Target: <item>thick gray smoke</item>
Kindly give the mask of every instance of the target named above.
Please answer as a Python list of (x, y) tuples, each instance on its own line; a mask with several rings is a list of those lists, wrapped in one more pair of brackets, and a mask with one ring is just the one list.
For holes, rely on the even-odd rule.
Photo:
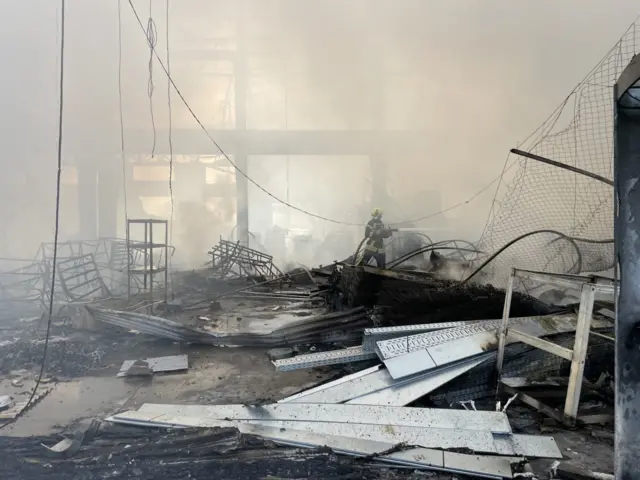
[[(539, 125), (635, 18), (638, 2), (585, 0), (518, 2), (506, 0), (395, 1), (277, 0), (268, 2), (246, 1), (245, 24), (250, 75), (247, 103), (247, 128), (267, 130), (419, 129), (422, 140), (415, 145), (403, 144), (382, 155), (384, 167), (372, 172), (367, 156), (303, 157), (264, 156), (249, 159), (249, 175), (275, 195), (306, 210), (341, 221), (364, 224), (373, 200), (372, 184), (381, 169), (388, 180), (380, 201), (394, 221), (427, 214), (465, 201), (499, 174), (507, 151)], [(132, 164), (167, 165), (167, 138), (157, 138), (154, 152), (150, 109), (158, 133), (168, 127), (167, 79), (155, 61), (152, 70), (153, 96), (149, 100), (149, 47), (127, 1), (122, 1), (122, 59), (118, 61), (118, 3), (114, 0), (67, 0), (64, 158), (61, 225), (63, 238), (82, 238), (95, 230), (86, 226), (86, 218), (104, 216), (78, 197), (78, 183), (89, 177), (103, 179), (102, 196), (118, 207), (117, 236), (124, 236), (124, 203), (120, 137), (118, 71), (121, 67), (128, 215), (169, 217), (168, 179), (134, 171)], [(3, 225), (2, 256), (31, 256), (52, 235), (55, 170), (59, 4), (52, 0), (3, 1), (0, 53), (4, 65), (0, 95), (4, 171), (0, 217)], [(169, 31), (172, 76), (192, 108), (209, 129), (234, 127), (234, 98), (230, 64), (213, 60), (213, 49), (233, 49), (238, 1), (183, 0), (170, 2)], [(230, 175), (205, 173), (205, 164), (197, 164), (199, 152), (210, 162), (215, 151), (175, 93), (172, 97), (172, 125), (175, 133), (191, 128), (199, 145), (207, 145), (209, 152), (174, 151), (174, 242), (188, 264), (194, 264), (220, 235), (229, 236), (233, 227), (232, 202), (211, 202), (211, 184)], [(250, 229), (263, 237), (275, 217), (283, 225), (311, 232), (318, 245), (329, 233), (343, 231), (357, 242), (362, 233), (360, 228), (339, 226), (295, 212), (282, 213), (262, 191), (250, 187)], [(476, 238), (482, 229), (492, 197), (491, 188), (470, 203), (447, 214), (447, 221), (437, 220), (442, 236)], [(136, 1), (135, 6), (146, 29), (150, 12), (155, 22), (156, 47), (164, 60), (167, 34), (164, 0)], [(343, 252), (328, 251), (323, 260), (311, 255), (311, 261), (330, 261)]]

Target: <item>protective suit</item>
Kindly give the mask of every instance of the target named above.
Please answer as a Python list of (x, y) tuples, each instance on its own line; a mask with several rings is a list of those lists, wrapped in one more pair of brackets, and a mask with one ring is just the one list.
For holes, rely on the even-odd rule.
[(386, 264), (386, 256), (385, 252), (384, 239), (389, 238), (392, 234), (393, 230), (385, 225), (382, 220), (382, 211), (379, 209), (374, 209), (371, 220), (367, 224), (365, 230), (365, 237), (367, 240), (364, 249), (364, 254), (360, 265), (366, 265), (373, 257), (376, 261), (378, 268), (384, 268)]

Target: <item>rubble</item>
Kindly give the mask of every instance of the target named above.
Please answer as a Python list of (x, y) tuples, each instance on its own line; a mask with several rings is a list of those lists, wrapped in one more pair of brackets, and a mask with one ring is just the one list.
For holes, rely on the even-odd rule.
[[(372, 465), (444, 472), (491, 478), (510, 478), (523, 473), (525, 459), (564, 458), (562, 447), (554, 438), (566, 417), (558, 413), (571, 372), (568, 354), (581, 330), (573, 305), (551, 306), (531, 296), (475, 283), (462, 285), (439, 277), (439, 271), (382, 269), (337, 263), (325, 269), (297, 269), (286, 274), (273, 265), (269, 256), (223, 240), (212, 252), (212, 266), (204, 271), (175, 274), (173, 299), (158, 303), (139, 295), (113, 297), (107, 280), (103, 281), (111, 297), (85, 303), (67, 292), (51, 338), (46, 373), (76, 378), (101, 369), (119, 376), (155, 376), (149, 385), (178, 377), (196, 389), (203, 372), (191, 365), (190, 356), (176, 349), (230, 347), (260, 350), (263, 360), (271, 359), (276, 376), (308, 373), (307, 381), (276, 396), (252, 392), (250, 406), (226, 401), (203, 405), (202, 400), (219, 398), (214, 395), (199, 396), (188, 405), (150, 402), (143, 398), (137, 411), (123, 401), (121, 411), (107, 418), (112, 422), (147, 427), (196, 427), (204, 431), (234, 431), (237, 435), (288, 447), (313, 449), (324, 448), (344, 456), (365, 458)], [(611, 314), (599, 304), (588, 327), (592, 334), (585, 352), (583, 400), (577, 424), (611, 422), (611, 394), (609, 376), (612, 372)], [(18, 368), (34, 368), (42, 357), (41, 340), (23, 337), (0, 346), (1, 366), (6, 374)], [(85, 447), (78, 451), (72, 437), (63, 437), (57, 460), (77, 459)], [(220, 371), (219, 380), (249, 374), (249, 365)], [(130, 356), (137, 342), (147, 342), (154, 350)], [(522, 416), (523, 408), (534, 415), (545, 414), (556, 422), (545, 426), (538, 417)], [(497, 384), (496, 363), (502, 363), (502, 382)], [(455, 260), (431, 256), (441, 266)], [(167, 356), (168, 340), (173, 342), (175, 356)], [(171, 371), (176, 375), (154, 378), (157, 373)], [(42, 324), (35, 321), (27, 324), (37, 332)], [(508, 325), (502, 314), (509, 301)], [(75, 265), (87, 255), (83, 253), (69, 263)], [(98, 285), (96, 275), (85, 286)], [(90, 268), (100, 262), (86, 260)], [(550, 342), (554, 347), (536, 349)]]
[(245, 435), (232, 428), (204, 430), (185, 430), (163, 431), (103, 426), (97, 434), (96, 441), (79, 450), (72, 458), (52, 458), (45, 454), (42, 444), (55, 444), (60, 438), (56, 435), (21, 438), (0, 437), (0, 478), (27, 478), (35, 480), (61, 480), (71, 478), (109, 478), (115, 476), (145, 480), (168, 479), (185, 479), (185, 464), (191, 478), (207, 478), (214, 471), (218, 480), (231, 480), (261, 478), (307, 478), (311, 480), (349, 480), (355, 478), (394, 480), (407, 477), (403, 474), (335, 454), (327, 449), (301, 450), (295, 446), (279, 447), (255, 435)]

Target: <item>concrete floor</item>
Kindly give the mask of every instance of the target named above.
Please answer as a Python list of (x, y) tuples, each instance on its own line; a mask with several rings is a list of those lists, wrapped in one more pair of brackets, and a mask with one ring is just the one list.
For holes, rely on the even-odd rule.
[[(263, 350), (240, 348), (199, 347), (189, 351), (190, 367), (188, 372), (171, 374), (156, 374), (150, 379), (116, 378), (117, 366), (101, 376), (92, 376), (40, 386), (53, 389), (48, 395), (22, 415), (16, 422), (2, 429), (2, 435), (17, 436), (43, 435), (62, 431), (81, 420), (92, 418), (101, 419), (116, 412), (136, 408), (145, 403), (203, 404), (248, 403), (279, 399), (311, 386), (329, 377), (329, 373), (303, 370), (288, 372), (276, 372)], [(14, 388), (6, 378), (0, 382), (0, 393), (13, 395), (31, 391), (34, 380), (24, 380), (22, 388)], [(156, 355), (169, 355), (175, 353), (163, 351)]]

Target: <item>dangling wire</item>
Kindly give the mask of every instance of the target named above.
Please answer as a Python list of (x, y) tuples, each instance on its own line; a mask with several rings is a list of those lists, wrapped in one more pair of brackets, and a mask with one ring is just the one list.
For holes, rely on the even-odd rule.
[[(60, 32), (60, 48), (59, 53), (60, 59), (59, 82), (59, 99), (58, 122), (57, 147), (57, 165), (55, 207), (54, 237), (50, 292), (48, 311), (48, 315), (43, 352), (39, 373), (32, 391), (23, 410), (29, 408), (35, 397), (43, 377), (46, 367), (47, 355), (50, 337), (54, 305), (56, 270), (58, 247), (59, 227), (62, 160), (63, 124), (64, 86), (64, 61), (65, 39), (65, 0), (61, 0)], [(0, 429), (4, 428), (13, 423), (19, 417), (14, 417), (12, 420), (0, 426)]]
[[(170, 0), (166, 0), (166, 13), (165, 17), (166, 21), (165, 26), (166, 52), (166, 65), (168, 74), (167, 83), (168, 122), (169, 165), (169, 184), (170, 204), (171, 208), (170, 212), (169, 231), (169, 244), (172, 245), (173, 220), (174, 210), (174, 200), (172, 183), (173, 169), (173, 155), (172, 132), (172, 111), (171, 94), (172, 90), (171, 83), (169, 80), (171, 70), (170, 65), (169, 21)], [(168, 258), (171, 281), (171, 285), (173, 288), (173, 271), (171, 265), (171, 257)]]
[(153, 132), (152, 157), (155, 157), (156, 141), (156, 130), (153, 106), (153, 93), (155, 88), (153, 80), (153, 63), (155, 48), (157, 44), (157, 31), (155, 23), (152, 17), (152, 0), (149, 0), (149, 14), (146, 31), (147, 42), (150, 48), (148, 67), (149, 74), (148, 79), (148, 91), (150, 114)]

